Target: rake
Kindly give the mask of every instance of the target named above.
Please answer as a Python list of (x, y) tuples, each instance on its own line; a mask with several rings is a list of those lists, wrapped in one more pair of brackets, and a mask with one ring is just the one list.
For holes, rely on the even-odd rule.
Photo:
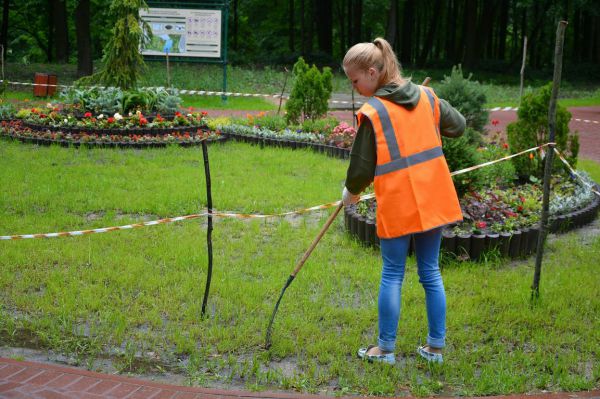
[(273, 323), (279, 306), (283, 296), (286, 290), (290, 285), (320, 240), (326, 232), (336, 217), (339, 213), (343, 206), (342, 200), (329, 217), (319, 233), (315, 238), (288, 278), (288, 279), (283, 288), (277, 301), (267, 328), (265, 342), (265, 348), (268, 349), (271, 347), (271, 335)]

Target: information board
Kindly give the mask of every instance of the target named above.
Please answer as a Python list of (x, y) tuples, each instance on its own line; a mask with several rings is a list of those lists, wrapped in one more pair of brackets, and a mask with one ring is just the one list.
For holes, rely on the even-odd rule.
[(221, 29), (222, 15), (220, 10), (183, 9), (163, 8), (150, 8), (146, 10), (140, 10), (140, 17), (149, 24), (154, 37), (140, 51), (145, 55), (163, 55), (167, 52), (173, 56), (221, 58)]

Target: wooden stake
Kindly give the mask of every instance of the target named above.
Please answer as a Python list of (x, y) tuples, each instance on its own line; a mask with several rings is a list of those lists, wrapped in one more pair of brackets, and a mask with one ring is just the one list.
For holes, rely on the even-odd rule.
[(208, 215), (207, 238), (208, 262), (207, 278), (202, 306), (201, 317), (204, 318), (206, 312), (206, 308), (210, 287), (212, 275), (213, 262), (212, 239), (213, 222), (212, 211), (213, 211), (212, 204), (211, 181), (207, 145), (206, 140), (202, 140), (202, 148), (204, 161), (206, 186)]
[[(543, 202), (540, 225), (540, 233), (538, 238), (534, 277), (532, 287), (532, 300), (539, 298), (539, 287), (543, 255), (544, 245), (547, 233), (547, 227), (549, 203), (550, 182), (555, 144), (550, 144), (547, 149), (545, 159), (543, 187)], [(549, 142), (554, 143), (555, 139), (556, 121), (556, 105), (561, 79), (564, 37), (567, 21), (560, 21), (557, 26), (554, 65), (553, 85), (550, 99), (548, 115), (549, 127)]]
[(520, 91), (519, 100), (520, 102), (523, 94), (524, 78), (524, 72), (526, 63), (527, 43), (527, 36), (524, 37), (523, 51), (522, 64), (520, 72)]

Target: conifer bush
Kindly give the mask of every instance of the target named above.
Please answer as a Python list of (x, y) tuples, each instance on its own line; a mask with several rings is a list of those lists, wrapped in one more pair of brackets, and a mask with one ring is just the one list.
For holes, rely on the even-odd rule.
[(288, 123), (296, 124), (301, 123), (308, 119), (313, 121), (326, 115), (328, 108), (328, 104), (332, 91), (332, 73), (330, 68), (325, 67), (320, 72), (315, 65), (309, 66), (301, 56), (293, 67), (294, 83), (290, 96), (286, 103), (287, 119)]
[(466, 119), (467, 126), (473, 129), (477, 132), (483, 132), (484, 128), (488, 121), (489, 116), (488, 112), (485, 108), (486, 101), (486, 97), (483, 89), (478, 82), (471, 80), (472, 74), (465, 78), (460, 64), (453, 67), (450, 76), (445, 76), (441, 84), (436, 91), (437, 95), (441, 98), (446, 100), (459, 111)]
[[(507, 125), (508, 142), (512, 153), (516, 153), (549, 142), (549, 134), (548, 111), (552, 88), (552, 83), (549, 83), (536, 92), (530, 93), (524, 96), (517, 113), (518, 117), (517, 121)], [(579, 149), (578, 133), (569, 131), (569, 123), (571, 115), (564, 106), (557, 104), (556, 109), (556, 121), (555, 140), (558, 150), (565, 154), (569, 163), (575, 167)], [(519, 177), (524, 178), (534, 177), (539, 178), (543, 177), (544, 162), (540, 153), (530, 153), (530, 156), (513, 157), (512, 161)], [(552, 170), (562, 170), (562, 164), (557, 158)]]

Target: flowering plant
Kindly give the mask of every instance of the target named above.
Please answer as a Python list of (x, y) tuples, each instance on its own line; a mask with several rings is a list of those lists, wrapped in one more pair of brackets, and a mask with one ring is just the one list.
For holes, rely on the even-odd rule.
[(103, 114), (94, 115), (89, 111), (85, 113), (81, 119), (78, 119), (71, 114), (66, 115), (61, 113), (56, 109), (52, 109), (47, 112), (44, 109), (33, 108), (19, 111), (17, 116), (28, 122), (42, 125), (46, 125), (54, 127), (80, 127), (94, 129), (114, 128), (118, 129), (137, 128), (169, 128), (177, 126), (205, 126), (208, 113), (206, 111), (189, 113), (185, 115), (180, 112), (175, 113), (175, 115), (172, 119), (168, 119), (158, 114), (152, 119), (147, 117), (140, 111), (123, 116), (117, 112), (111, 116)]
[(330, 145), (334, 145), (341, 148), (350, 148), (354, 141), (356, 134), (356, 129), (355, 129), (344, 122), (337, 125), (329, 136), (327, 141)]

